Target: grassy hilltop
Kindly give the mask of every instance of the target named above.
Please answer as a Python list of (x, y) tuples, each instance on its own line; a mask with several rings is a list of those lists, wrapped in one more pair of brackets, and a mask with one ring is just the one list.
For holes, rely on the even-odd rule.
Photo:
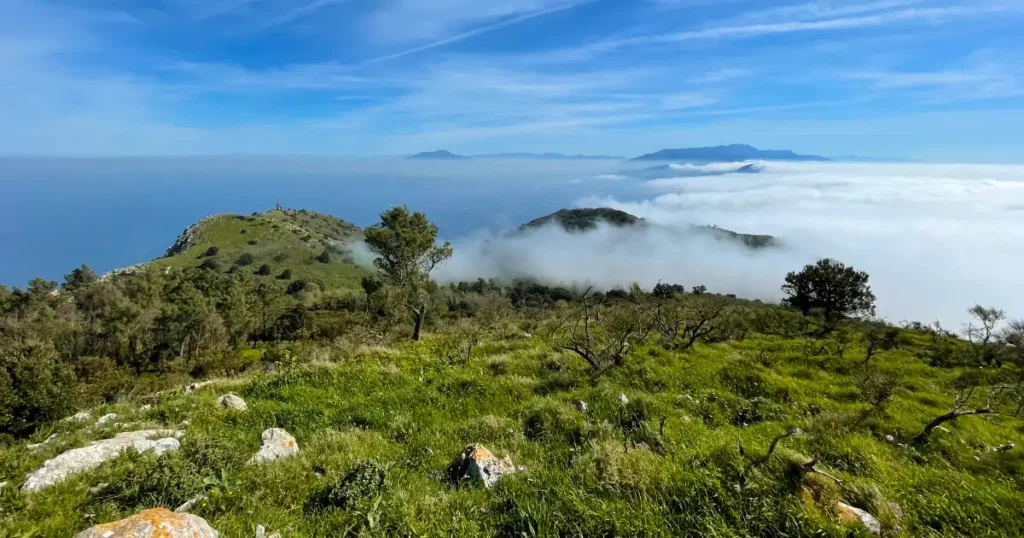
[[(0, 483), (0, 537), (63, 537), (158, 506), (174, 508), (194, 499), (187, 511), (205, 519), (225, 537), (251, 538), (258, 524), (285, 537), (368, 536), (869, 536), (872, 532), (845, 505), (871, 515), (883, 536), (1024, 536), (1024, 389), (1024, 323), (1005, 321), (996, 310), (974, 309), (978, 323), (964, 336), (921, 323), (894, 326), (848, 314), (869, 304), (822, 311), (800, 302), (811, 292), (795, 277), (793, 308), (722, 296), (667, 283), (650, 290), (575, 291), (531, 282), (470, 282), (421, 288), (430, 305), (422, 341), (411, 341), (410, 295), (387, 283), (362, 288), (363, 270), (345, 260), (345, 245), (363, 235), (342, 221), (304, 212), (272, 211), (258, 216), (215, 216), (187, 232), (165, 259), (100, 281), (79, 270), (68, 275), (62, 292), (35, 280), (27, 290), (0, 291)], [(153, 428), (181, 429), (181, 449), (159, 456), (130, 452), (40, 492), (19, 491), (26, 477), (56, 455), (121, 432)], [(511, 460), (513, 470), (491, 487), (453, 475), (455, 457), (475, 443)], [(257, 465), (248, 464), (267, 428), (283, 428), (301, 449), (295, 457)], [(285, 252), (294, 277), (322, 281), (327, 292), (288, 291), (289, 282), (254, 272)], [(231, 391), (245, 400), (246, 411), (218, 408), (218, 398)], [(832, 263), (800, 273), (831, 272), (855, 279), (868, 277)], [(925, 434), (931, 422), (952, 412), (962, 414)], [(314, 259), (327, 248), (340, 248), (337, 261)], [(91, 417), (81, 422), (59, 420), (85, 408)], [(214, 382), (193, 391), (181, 387), (204, 378)], [(109, 412), (118, 415), (103, 425), (95, 420)], [(233, 263), (248, 252), (253, 264)], [(198, 268), (213, 257), (218, 267)]]

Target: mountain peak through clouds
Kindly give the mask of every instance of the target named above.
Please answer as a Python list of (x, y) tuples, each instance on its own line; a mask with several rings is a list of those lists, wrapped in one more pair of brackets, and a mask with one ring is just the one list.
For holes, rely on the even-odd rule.
[(631, 162), (644, 161), (706, 162), (729, 162), (753, 160), (822, 162), (831, 160), (823, 156), (798, 154), (790, 150), (762, 150), (746, 144), (733, 144), (722, 146), (674, 149), (666, 149), (653, 153), (643, 155), (630, 160)]
[(452, 153), (452, 152), (443, 149), (438, 151), (420, 153), (407, 157), (408, 160), (468, 160), (469, 157)]

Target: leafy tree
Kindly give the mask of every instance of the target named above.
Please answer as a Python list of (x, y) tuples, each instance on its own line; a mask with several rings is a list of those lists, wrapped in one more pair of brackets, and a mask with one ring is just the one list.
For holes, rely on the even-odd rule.
[(651, 292), (654, 297), (661, 299), (669, 299), (686, 293), (685, 288), (681, 285), (675, 285), (663, 283), (658, 283)]
[(700, 285), (692, 288), (692, 293), (695, 295), (702, 295), (706, 293), (707, 293), (707, 289), (705, 285)]
[(787, 275), (782, 289), (787, 295), (782, 304), (799, 309), (805, 316), (815, 309), (820, 309), (829, 322), (845, 317), (866, 314), (873, 314), (875, 297), (868, 284), (868, 274), (830, 259), (823, 259), (813, 264), (809, 264), (801, 272), (792, 272)]
[(63, 289), (71, 293), (75, 293), (92, 283), (98, 281), (98, 276), (92, 269), (85, 265), (75, 269), (64, 277)]
[(372, 299), (373, 295), (380, 291), (383, 287), (383, 283), (380, 279), (370, 276), (368, 276), (361, 279), (361, 286), (366, 296), (366, 309), (368, 313), (371, 308)]
[(332, 261), (330, 249), (324, 249), (321, 254), (317, 256), (316, 260), (321, 263), (328, 264)]
[(422, 326), (429, 308), (430, 290), (430, 273), (434, 268), (452, 255), (452, 248), (449, 242), (439, 247), (435, 244), (439, 228), (429, 221), (422, 212), (411, 213), (405, 206), (393, 208), (381, 214), (381, 222), (365, 231), (365, 240), (368, 247), (377, 257), (374, 261), (383, 282), (399, 290), (403, 295), (404, 301), (413, 318), (414, 326), (412, 338), (418, 341), (421, 337)]
[(73, 369), (59, 361), (55, 349), (48, 345), (10, 343), (0, 347), (0, 433), (8, 433), (20, 436), (32, 433), (40, 424), (58, 419), (72, 407), (75, 394), (75, 378)]

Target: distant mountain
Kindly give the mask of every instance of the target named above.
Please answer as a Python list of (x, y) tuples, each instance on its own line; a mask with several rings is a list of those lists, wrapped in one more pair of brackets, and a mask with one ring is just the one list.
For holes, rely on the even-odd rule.
[(470, 157), (455, 154), (445, 150), (439, 150), (431, 152), (425, 152), (407, 157), (407, 160), (468, 160)]
[(801, 155), (788, 150), (761, 150), (748, 145), (734, 144), (733, 145), (712, 147), (677, 149), (667, 149), (635, 158), (630, 161), (667, 161), (691, 163), (724, 162), (755, 160), (782, 161), (830, 161), (826, 158), (814, 155)]
[[(602, 224), (618, 227), (649, 226), (657, 226), (626, 212), (611, 208), (582, 208), (580, 209), (562, 209), (554, 213), (533, 220), (519, 227), (516, 233), (518, 234), (554, 223), (571, 233), (586, 233), (595, 229)], [(743, 234), (714, 226), (692, 225), (687, 228), (692, 233), (709, 235), (717, 240), (741, 243), (751, 249), (778, 247), (780, 243), (775, 237), (768, 235)]]
[(496, 153), (492, 154), (475, 155), (474, 158), (487, 159), (508, 159), (541, 160), (621, 160), (621, 157), (604, 155), (573, 155), (558, 153)]

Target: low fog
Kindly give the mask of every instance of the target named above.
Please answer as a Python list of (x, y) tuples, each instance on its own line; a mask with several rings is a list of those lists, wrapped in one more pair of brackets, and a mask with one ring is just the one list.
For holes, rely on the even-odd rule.
[[(587, 186), (605, 182), (597, 177), (580, 182), (576, 207), (614, 207), (646, 219), (657, 226), (623, 229), (604, 227), (582, 235), (572, 235), (552, 226), (519, 235), (494, 234), (453, 241), (456, 255), (435, 274), (443, 282), (484, 278), (532, 278), (552, 284), (592, 284), (600, 288), (625, 287), (635, 281), (648, 288), (660, 281), (691, 286), (706, 285), (709, 291), (771, 301), (780, 300), (784, 274), (823, 257), (831, 257), (869, 273), (878, 301), (878, 314), (891, 321), (938, 321), (955, 329), (967, 320), (966, 309), (975, 302), (1003, 308), (1012, 316), (1024, 316), (1024, 283), (1019, 275), (1024, 264), (1024, 167), (904, 164), (761, 163), (761, 173), (635, 181), (629, 196), (589, 194)], [(753, 251), (734, 243), (684, 231), (689, 224), (711, 224), (742, 233), (774, 235), (784, 243), (781, 248)]]

